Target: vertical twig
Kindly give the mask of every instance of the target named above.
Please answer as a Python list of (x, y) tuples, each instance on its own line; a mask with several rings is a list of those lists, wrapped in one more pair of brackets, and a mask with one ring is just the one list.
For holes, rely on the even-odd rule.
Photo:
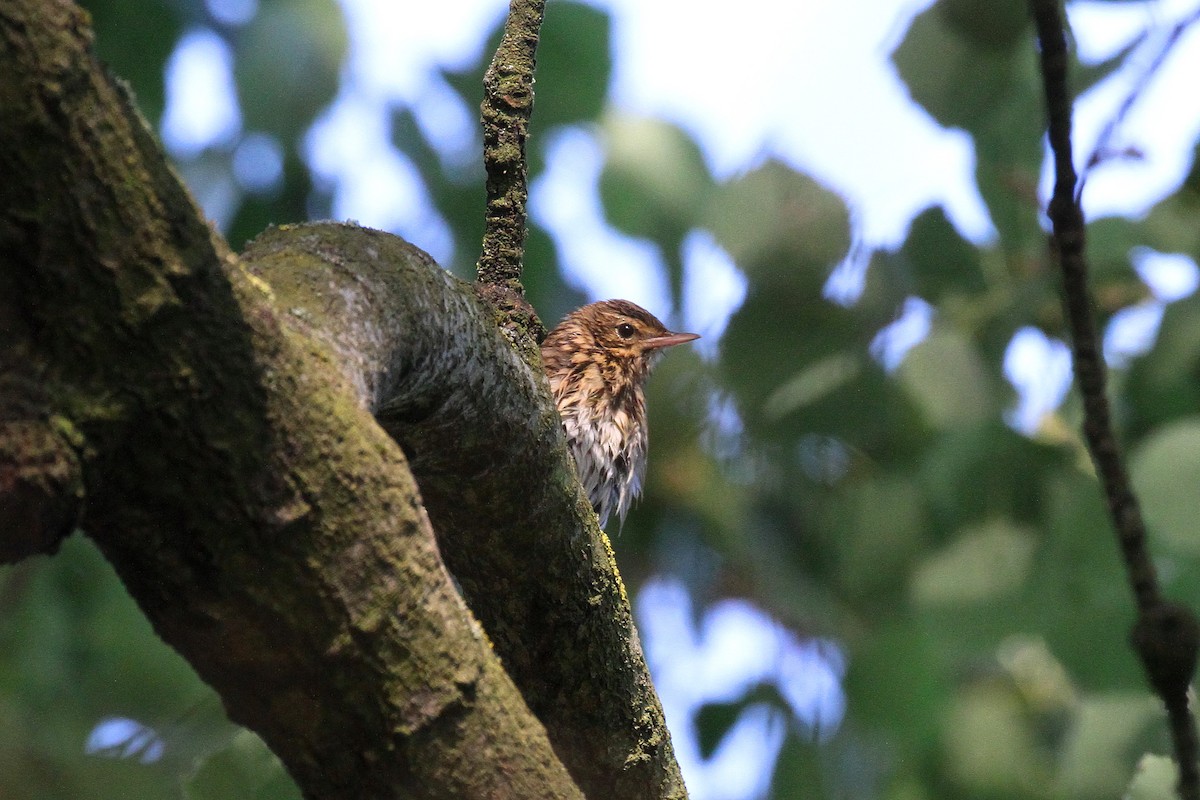
[(522, 329), (539, 342), (545, 332), (535, 312), (525, 299), (521, 278), (526, 230), (527, 170), (525, 147), (534, 98), (533, 87), (536, 49), (545, 6), (544, 0), (511, 0), (503, 35), (484, 79), (485, 93), (481, 108), (484, 142), (487, 200), (484, 237), (477, 269), (477, 291), (497, 310), (499, 322), (512, 342), (523, 341)]
[(1048, 211), (1053, 228), (1050, 246), (1062, 269), (1064, 302), (1073, 345), (1073, 366), (1083, 401), (1085, 438), (1100, 477), (1138, 611), (1130, 642), (1141, 659), (1149, 682), (1167, 708), (1179, 771), (1178, 793), (1183, 800), (1200, 800), (1200, 774), (1197, 770), (1197, 740), (1195, 724), (1188, 707), (1188, 687), (1196, 665), (1200, 627), (1190, 609), (1162, 598), (1153, 564), (1147, 550), (1145, 525), (1113, 431), (1105, 389), (1106, 371), (1092, 313), (1085, 248), (1084, 218), (1076, 191), (1076, 174), (1072, 159), (1071, 132), (1072, 101), (1067, 89), (1068, 51), (1059, 0), (1030, 0), (1039, 42), (1051, 148), (1055, 164), (1055, 187)]

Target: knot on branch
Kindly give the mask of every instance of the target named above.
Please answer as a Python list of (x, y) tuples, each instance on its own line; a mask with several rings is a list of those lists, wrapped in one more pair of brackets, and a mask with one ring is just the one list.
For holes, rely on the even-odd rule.
[[(534, 96), (533, 64), (529, 63), (516, 66), (502, 67), (489, 70), (484, 79), (484, 87), (487, 95), (498, 103), (528, 119), (531, 115)], [(487, 109), (489, 104), (485, 103), (483, 108)]]
[(476, 283), (475, 288), (476, 294), (492, 309), (496, 323), (508, 341), (534, 370), (541, 370), (541, 356), (537, 346), (546, 337), (546, 330), (538, 315), (523, 293), (519, 285)]
[(1150, 684), (1166, 704), (1171, 697), (1179, 698), (1185, 695), (1197, 665), (1197, 655), (1200, 650), (1200, 624), (1191, 610), (1181, 604), (1163, 601), (1142, 610), (1131, 632), (1131, 643), (1141, 659)]

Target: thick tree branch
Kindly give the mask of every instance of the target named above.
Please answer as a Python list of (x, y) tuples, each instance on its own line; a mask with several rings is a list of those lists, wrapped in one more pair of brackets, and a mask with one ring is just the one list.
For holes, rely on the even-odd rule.
[(387, 234), (325, 223), (270, 230), (251, 244), (245, 261), (275, 289), (280, 305), (327, 334), (349, 379), (407, 453), (448, 564), (526, 700), (548, 730), (556, 751), (589, 798), (664, 798), (685, 796), (659, 703), (651, 685), (626, 596), (606, 541), (580, 488), (542, 372), (531, 370), (495, 330), (490, 312), (444, 271), (416, 269), (409, 245)]
[[(81, 15), (64, 1), (0, 0), (0, 98), (6, 110), (0, 124), (0, 276), (3, 341), (0, 364), (31, 363), (45, 397), (4, 404), (60, 439), (88, 492), (81, 524), (101, 546), (157, 629), (221, 694), (232, 717), (262, 734), (310, 797), (567, 797), (576, 791), (452, 588), (435, 549), (421, 499), (437, 523), (443, 552), (574, 778), (596, 797), (680, 797), (684, 790), (611, 554), (579, 489), (542, 376), (515, 356), (475, 298), (413, 247), (383, 234), (337, 225), (280, 228), (259, 238), (247, 256), (266, 282), (247, 273), (203, 223), (132, 106), (92, 61)], [(69, 468), (43, 489), (47, 540), (26, 550), (52, 549), (79, 501)], [(409, 463), (366, 414), (377, 409), (411, 457)], [(18, 482), (0, 484), (0, 512), (9, 498)], [(0, 552), (8, 546), (11, 528), (0, 519)], [(22, 461), (14, 473), (22, 480), (37, 475)], [(0, 454), (17, 451), (5, 436)], [(408, 468), (423, 484), (419, 498)]]
[(1100, 477), (1139, 613), (1130, 639), (1143, 663), (1148, 679), (1168, 710), (1180, 776), (1178, 790), (1183, 800), (1200, 800), (1200, 773), (1197, 768), (1197, 741), (1195, 724), (1188, 707), (1188, 687), (1195, 670), (1200, 639), (1200, 625), (1189, 608), (1163, 600), (1147, 546), (1145, 525), (1113, 430), (1106, 392), (1105, 363), (1093, 320), (1086, 259), (1084, 219), (1076, 191), (1076, 174), (1072, 159), (1071, 132), (1072, 101), (1067, 88), (1068, 53), (1059, 0), (1030, 0), (1037, 28), (1048, 117), (1049, 141), (1054, 156), (1056, 181), (1048, 212), (1054, 229), (1050, 245), (1062, 269), (1064, 301), (1074, 349), (1073, 366), (1085, 408), (1084, 435)]
[(545, 4), (544, 0), (512, 0), (501, 40), (484, 79), (485, 94), (481, 109), (484, 138), (484, 160), (487, 177), (487, 202), (483, 243), (477, 270), (477, 285), (481, 295), (496, 309), (498, 321), (511, 341), (521, 349), (528, 363), (537, 364), (539, 358), (534, 345), (544, 339), (545, 331), (535, 312), (525, 299), (521, 278), (526, 230), (527, 173), (526, 148), (529, 121), (533, 110), (535, 57)]
[[(309, 797), (576, 797), (580, 796), (448, 579), (403, 453), (381, 432), (337, 368), (331, 352), (278, 315), (266, 285), (248, 275), (204, 223), (132, 105), (94, 61), (84, 14), (65, 0), (0, 0), (0, 269), (4, 297), (0, 365), (26, 359), (44, 394), (16, 396), (5, 380), (3, 408), (23, 407), (23, 416), (61, 434), (77, 460), (87, 496), (81, 524), (101, 547), (157, 630), (220, 693), (231, 717), (262, 734)], [(28, 463), (14, 463), (18, 481), (0, 484), (3, 500), (28, 472)], [(62, 514), (43, 515), (49, 535), (61, 531)], [(0, 453), (12, 453), (12, 426), (5, 426)], [(6, 553), (12, 520), (0, 519)], [(73, 493), (71, 480), (43, 483)]]

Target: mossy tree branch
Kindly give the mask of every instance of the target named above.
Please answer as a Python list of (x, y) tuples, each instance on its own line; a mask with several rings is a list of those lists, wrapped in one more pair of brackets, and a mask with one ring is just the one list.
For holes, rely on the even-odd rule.
[[(76, 521), (99, 544), (155, 627), (221, 695), (231, 717), (262, 734), (309, 797), (577, 797), (683, 797), (682, 784), (613, 560), (574, 478), (542, 376), (513, 353), (474, 294), (397, 238), (348, 226), (322, 225), (272, 230), (253, 243), (244, 266), (203, 221), (128, 98), (93, 59), (84, 14), (64, 0), (0, 0), (0, 173), (0, 440), (0, 551), (9, 559), (52, 550)], [(445, 557), (509, 667), (506, 674), (442, 566)], [(394, 441), (371, 419), (379, 411)]]
[(484, 162), (487, 175), (485, 229), (477, 272), (477, 286), (482, 297), (496, 309), (498, 321), (511, 341), (520, 348), (530, 363), (537, 363), (536, 348), (530, 346), (544, 339), (545, 330), (535, 312), (525, 299), (521, 279), (526, 231), (527, 175), (526, 143), (534, 99), (534, 74), (539, 33), (545, 10), (545, 0), (511, 0), (501, 40), (485, 75), (481, 115), (484, 137)]
[(563, 443), (560, 420), (546, 393), (542, 372), (530, 369), (494, 328), (490, 310), (442, 269), (414, 269), (403, 262), (411, 248), (400, 240), (378, 232), (322, 223), (267, 231), (245, 253), (246, 264), (273, 287), (281, 305), (325, 337), (360, 394), (410, 458), (444, 558), (526, 700), (548, 730), (554, 749), (589, 797), (664, 798), (685, 796), (659, 702), (649, 680), (627, 599), (608, 544), (582, 491)]
[(6, 297), (2, 362), (41, 378), (35, 393), (28, 381), (6, 382), (4, 406), (59, 437), (75, 455), (85, 494), (80, 524), (103, 551), (157, 631), (219, 692), (231, 717), (258, 732), (283, 761), (307, 797), (581, 797), (451, 583), (402, 452), (375, 424), (320, 343), (300, 335), (274, 310), (269, 289), (249, 276), (205, 224), (126, 95), (93, 59), (85, 15), (66, 1), (6, 0), (0, 4), (0, 71), (5, 75), (0, 122), (0, 255)]

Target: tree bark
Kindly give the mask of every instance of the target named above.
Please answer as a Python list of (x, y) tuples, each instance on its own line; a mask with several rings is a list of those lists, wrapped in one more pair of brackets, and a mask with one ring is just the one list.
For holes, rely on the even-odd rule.
[[(580, 797), (678, 797), (683, 788), (610, 552), (580, 491), (542, 380), (515, 355), (470, 290), (397, 238), (348, 226), (299, 226), (269, 231), (246, 254), (254, 275), (205, 224), (127, 94), (94, 60), (85, 15), (66, 0), (0, 0), (0, 302), (0, 560), (51, 551), (77, 525), (96, 541), (163, 639), (177, 649), (220, 694), (231, 718), (261, 734), (309, 797)], [(481, 630), (449, 578), (443, 556), (488, 632)], [(378, 411), (392, 439), (371, 418)]]
[(269, 230), (249, 245), (244, 262), (274, 288), (279, 303), (332, 346), (349, 379), (409, 457), (445, 559), (530, 707), (546, 726), (557, 753), (588, 796), (602, 798), (661, 798), (686, 796), (660, 706), (650, 681), (628, 602), (608, 543), (578, 482), (543, 375), (532, 372), (494, 327), (492, 313), (462, 284), (398, 238), (345, 225), (322, 223)]
[(97, 541), (157, 630), (221, 694), (230, 717), (262, 734), (309, 797), (581, 797), (448, 579), (404, 455), (371, 419), (321, 343), (296, 334), (274, 310), (268, 289), (248, 275), (202, 221), (128, 100), (91, 59), (84, 15), (67, 3), (30, 0), (0, 4), (0, 70), (5, 76), (0, 127), (0, 263), (4, 264), (4, 371), (26, 379), (6, 382), (5, 420), (63, 440), (78, 457), (86, 496), (81, 526)]

